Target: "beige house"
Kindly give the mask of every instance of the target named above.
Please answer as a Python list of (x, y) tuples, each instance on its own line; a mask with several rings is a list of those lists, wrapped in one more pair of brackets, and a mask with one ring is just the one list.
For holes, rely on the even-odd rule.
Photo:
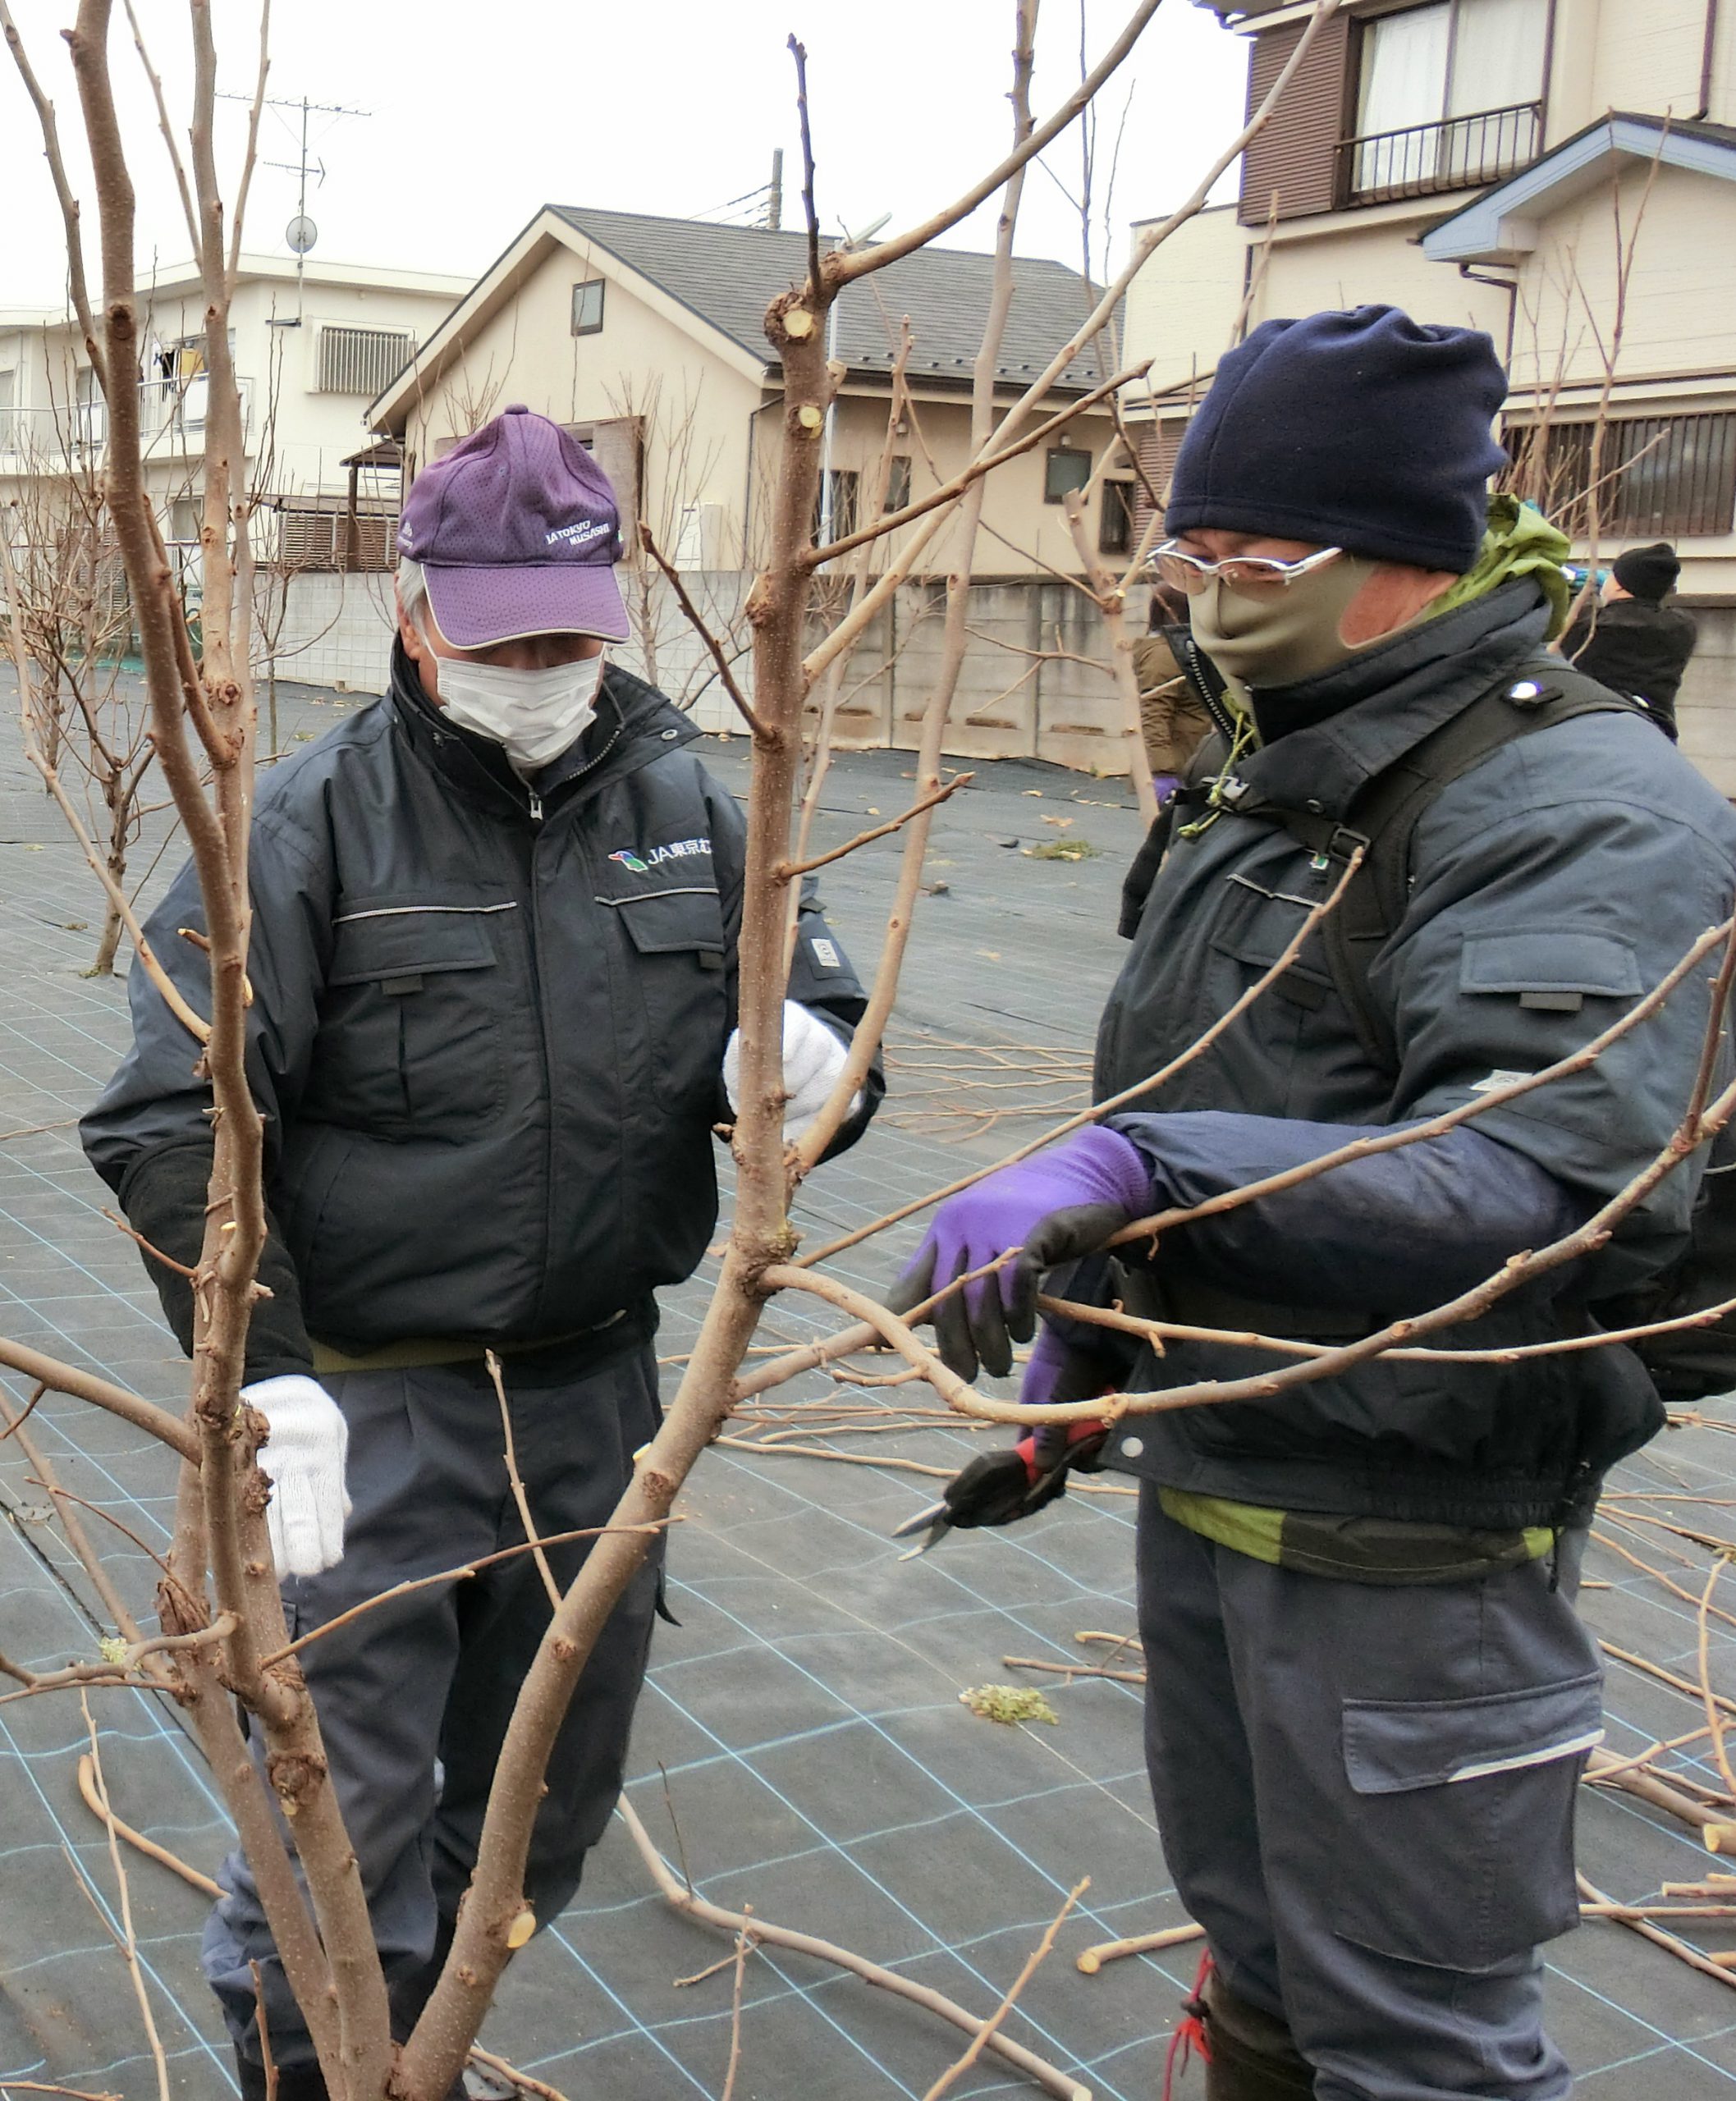
[[(397, 463), (372, 441), (363, 415), (368, 404), (468, 287), (468, 280), (384, 268), (243, 256), (231, 310), (231, 343), (243, 393), (250, 480), (259, 499), (259, 552), (300, 571), (385, 566), (388, 520), (398, 509)], [(79, 332), (65, 312), (0, 310), (0, 505), (102, 463), (108, 419)], [(139, 285), (144, 352), (141, 387), (148, 478), (168, 542), (190, 551), (197, 538), (196, 506), (205, 417), (204, 300), (191, 264), (164, 271)]]
[[(1475, 325), (1491, 333), (1514, 378), (1504, 431), (1519, 483), (1602, 561), (1636, 541), (1671, 540), (1683, 558), (1683, 593), (1702, 632), (1683, 694), (1683, 746), (1724, 785), (1736, 792), (1736, 17), (1703, 0), (1431, 0), (1406, 7), (1352, 0), (1317, 38), (1272, 121), (1245, 157), (1238, 201), (1202, 214), (1161, 249), (1128, 295), (1127, 354), (1154, 358), (1155, 417), (1145, 455), (1157, 479), (1168, 472), (1194, 395), (1226, 346), (1266, 318), (1371, 302), (1396, 303), (1425, 321)], [(1301, 35), (1307, 10), (1276, 0), (1209, 0), (1229, 30), (1249, 41), (1249, 106), (1262, 99)]]
[[(402, 446), (410, 475), (502, 405), (520, 401), (577, 431), (609, 471), (628, 512), (643, 516), (685, 570), (738, 573), (758, 561), (779, 436), (780, 368), (762, 332), (766, 305), (805, 274), (804, 234), (550, 205), (541, 210), (373, 404), (373, 428)], [(826, 446), (819, 531), (841, 537), (858, 520), (886, 439), (891, 371), (903, 320), (910, 323), (909, 410), (893, 437), (892, 504), (933, 488), (967, 461), (971, 370), (988, 306), (992, 258), (956, 250), (923, 251), (848, 289), (833, 311), (828, 347), (844, 372)], [(1063, 494), (1084, 483), (1114, 432), (1107, 414), (1086, 413), (1062, 434), (991, 478), (975, 567), (978, 575), (1019, 575), (1081, 565), (1062, 514)], [(1087, 287), (1077, 273), (1050, 261), (1021, 259), (999, 368), (1002, 401), (1017, 399), (1090, 309)], [(1130, 545), (1131, 473), (1091, 497), (1092, 538), (1118, 551)], [(1090, 348), (1054, 384), (1047, 405), (1059, 408), (1109, 375)], [(945, 573), (950, 539), (942, 534), (923, 555), (925, 570)]]

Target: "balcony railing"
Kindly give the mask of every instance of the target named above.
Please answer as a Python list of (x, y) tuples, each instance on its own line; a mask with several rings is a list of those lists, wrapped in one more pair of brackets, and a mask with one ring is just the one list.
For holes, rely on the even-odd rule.
[[(101, 398), (47, 407), (0, 407), (0, 473), (21, 474), (64, 472), (99, 463), (106, 449), (109, 417), (108, 403)], [(202, 375), (187, 380), (153, 380), (140, 384), (140, 396), (142, 443), (147, 460), (176, 457), (203, 452), (209, 382)], [(252, 380), (240, 378), (244, 435), (251, 435)]]
[(1480, 187), (1503, 178), (1537, 157), (1541, 138), (1541, 104), (1528, 103), (1391, 131), (1346, 139), (1339, 147), (1338, 194), (1347, 202), (1368, 203), (1418, 198), (1444, 191)]

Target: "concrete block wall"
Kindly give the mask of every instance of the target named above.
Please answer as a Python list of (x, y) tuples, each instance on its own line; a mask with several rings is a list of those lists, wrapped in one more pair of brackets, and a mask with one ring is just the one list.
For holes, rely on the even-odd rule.
[[(1096, 609), (1072, 586), (1045, 579), (1012, 579), (972, 586), (967, 652), (946, 739), (947, 754), (958, 758), (1035, 757), (1105, 776), (1127, 773), (1126, 726), (1107, 666), (1108, 641)], [(833, 735), (838, 748), (915, 748), (923, 711), (939, 669), (944, 629), (944, 586), (936, 579), (905, 584), (864, 633), (841, 678)], [(384, 692), (390, 664), (390, 577), (307, 573), (291, 576), (277, 644), (278, 678), (368, 694)], [(1692, 606), (1702, 639), (1684, 679), (1679, 711), (1683, 750), (1723, 794), (1736, 800), (1736, 606)], [(626, 667), (656, 682), (707, 731), (738, 729), (740, 721), (716, 675), (711, 657), (660, 579), (650, 619), (650, 649), (638, 638), (613, 652)], [(748, 629), (741, 611), (752, 579), (733, 571), (694, 572), (687, 586), (717, 631), (744, 645)], [(1128, 607), (1129, 625), (1143, 630), (1143, 593)], [(752, 672), (745, 653), (736, 667), (744, 685)]]
[(304, 571), (261, 581), (262, 627), (274, 652), (278, 680), (377, 695), (387, 690), (394, 616), (391, 574), (381, 571), (352, 574)]
[[(1060, 583), (1016, 579), (972, 587), (967, 649), (946, 748), (955, 757), (1036, 756), (1102, 775), (1128, 771), (1121, 710), (1110, 676), (1081, 659), (1107, 663), (1107, 640), (1097, 612), (1079, 592)], [(865, 631), (840, 677), (833, 733), (839, 748), (913, 748), (941, 661), (944, 626), (944, 585), (917, 580), (904, 584)], [(389, 576), (303, 572), (268, 585), (286, 594), (276, 640), (278, 679), (364, 693), (383, 693), (389, 672), (392, 605)], [(625, 668), (648, 677), (709, 732), (740, 728), (740, 718), (717, 677), (710, 654), (659, 579), (652, 605), (634, 640), (611, 652)], [(709, 624), (735, 648), (748, 640), (742, 609), (752, 579), (733, 571), (694, 572), (684, 580)], [(743, 653), (736, 673), (745, 685), (752, 665)]]

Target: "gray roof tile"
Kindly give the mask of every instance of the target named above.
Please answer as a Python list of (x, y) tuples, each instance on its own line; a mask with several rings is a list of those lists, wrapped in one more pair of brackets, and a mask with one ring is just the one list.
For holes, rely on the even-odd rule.
[[(776, 364), (762, 327), (767, 303), (806, 276), (806, 234), (573, 207), (550, 206), (551, 210), (769, 365)], [(985, 254), (931, 246), (847, 286), (838, 304), (836, 354), (858, 373), (891, 370), (900, 320), (908, 314), (914, 331), (910, 376), (968, 384), (987, 311), (994, 259)], [(1015, 291), (996, 372), (1015, 383), (1034, 379), (1100, 295), (1078, 272), (1053, 261), (1019, 257), (1015, 260)], [(1108, 375), (1089, 345), (1056, 382), (1056, 391), (1082, 391)]]

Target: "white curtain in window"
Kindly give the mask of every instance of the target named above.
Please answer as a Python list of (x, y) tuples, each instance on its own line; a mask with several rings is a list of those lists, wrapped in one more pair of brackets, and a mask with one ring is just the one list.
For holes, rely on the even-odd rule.
[(1446, 111), (1454, 117), (1502, 109), (1540, 99), (1542, 89), (1548, 0), (1459, 0)]
[(1404, 190), (1433, 173), (1439, 134), (1416, 128), (1439, 124), (1445, 104), (1451, 9), (1448, 4), (1436, 4), (1378, 18), (1367, 25), (1363, 34), (1358, 132), (1367, 142), (1357, 149), (1353, 185), (1360, 195)]
[(1451, 8), (1443, 2), (1375, 19), (1364, 29), (1358, 132), (1362, 135), (1388, 133), (1439, 121), (1444, 108)]

